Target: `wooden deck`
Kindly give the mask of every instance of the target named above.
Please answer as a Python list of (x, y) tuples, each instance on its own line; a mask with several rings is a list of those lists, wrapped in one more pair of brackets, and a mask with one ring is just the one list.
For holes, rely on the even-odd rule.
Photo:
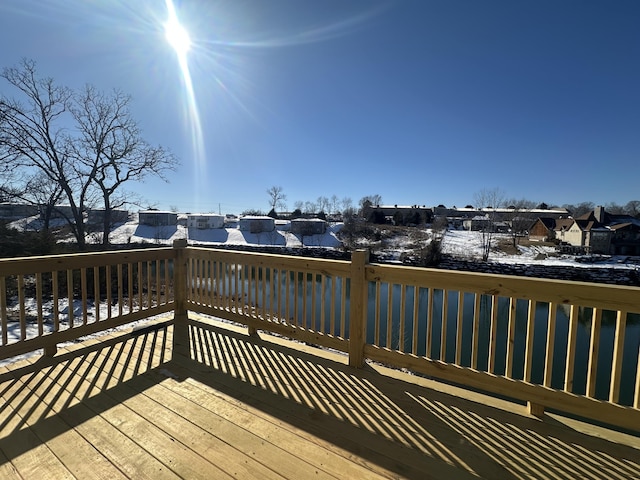
[(524, 407), (373, 365), (360, 370), (349, 368), (345, 356), (265, 335), (248, 337), (241, 329), (211, 321), (191, 325), (192, 349), (190, 357), (171, 352), (171, 326), (114, 334), (61, 349), (55, 357), (25, 361), (0, 369), (0, 478), (106, 478), (291, 478), (450, 478), (566, 478), (623, 479), (640, 478), (640, 438), (551, 415), (541, 421), (526, 415)]

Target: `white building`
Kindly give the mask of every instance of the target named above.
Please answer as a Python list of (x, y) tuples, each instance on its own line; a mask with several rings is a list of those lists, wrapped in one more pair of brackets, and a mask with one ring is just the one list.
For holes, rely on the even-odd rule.
[(164, 226), (177, 225), (177, 213), (172, 212), (168, 211), (152, 210), (148, 210), (146, 211), (139, 211), (139, 223), (144, 225), (155, 226)]
[(206, 229), (218, 229), (224, 227), (225, 219), (224, 215), (214, 214), (189, 214), (187, 217), (187, 228)]
[(244, 216), (240, 218), (239, 225), (239, 229), (242, 231), (247, 231), (251, 233), (256, 233), (269, 232), (275, 230), (275, 220), (268, 216)]

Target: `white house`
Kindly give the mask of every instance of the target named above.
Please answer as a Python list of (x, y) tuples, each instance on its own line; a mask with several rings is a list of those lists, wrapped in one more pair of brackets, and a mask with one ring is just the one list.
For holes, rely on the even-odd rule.
[(239, 229), (242, 231), (247, 231), (251, 233), (256, 233), (269, 232), (275, 230), (275, 223), (274, 219), (268, 216), (244, 216), (240, 218), (239, 225)]
[(139, 223), (144, 225), (157, 226), (162, 226), (177, 225), (177, 213), (172, 212), (168, 211), (152, 210), (148, 210), (146, 211), (139, 211)]
[(301, 218), (291, 220), (291, 232), (295, 234), (299, 234), (304, 236), (308, 235), (319, 234), (324, 234), (326, 230), (326, 221), (318, 218), (311, 218), (309, 219)]
[(187, 217), (187, 228), (208, 229), (218, 229), (224, 227), (225, 219), (224, 215), (214, 214), (189, 214)]

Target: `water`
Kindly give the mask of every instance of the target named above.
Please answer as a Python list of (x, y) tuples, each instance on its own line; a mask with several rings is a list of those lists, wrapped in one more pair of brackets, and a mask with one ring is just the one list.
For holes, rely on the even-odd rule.
[[(325, 282), (321, 284), (321, 276), (316, 274), (245, 267), (236, 285), (234, 271), (228, 268), (224, 274), (225, 283), (219, 286), (225, 294), (244, 296), (244, 301), (258, 309), (302, 327), (337, 336), (349, 336), (349, 280), (338, 277), (325, 277)], [(441, 344), (444, 291), (435, 289), (433, 295), (433, 319), (430, 332), (432, 340), (427, 352), (427, 322), (429, 303), (429, 291), (425, 288), (405, 287), (404, 325), (401, 332), (400, 324), (402, 291), (400, 285), (393, 285), (391, 293), (391, 315), (388, 319), (389, 284), (380, 284), (379, 345), (436, 359), (455, 364), (458, 317), (458, 292), (449, 291), (447, 295), (446, 330), (443, 355)], [(632, 405), (640, 344), (640, 314), (628, 314), (624, 345), (619, 404)], [(616, 312), (604, 311), (602, 317), (595, 389), (595, 398), (609, 399), (616, 319)], [(573, 393), (585, 394), (590, 343), (592, 308), (580, 308), (577, 329)], [(552, 366), (551, 387), (558, 389), (564, 388), (567, 347), (569, 332), (569, 307), (562, 305), (557, 308)], [(531, 382), (542, 384), (544, 376), (549, 309), (549, 304), (541, 302), (536, 304), (533, 332)], [(515, 304), (512, 378), (523, 379), (524, 375), (528, 318), (528, 301), (518, 299)], [(497, 304), (497, 328), (494, 373), (502, 375), (506, 374), (507, 342), (509, 327), (509, 298), (499, 297)], [(488, 371), (491, 328), (491, 296), (482, 295), (479, 306), (477, 370)], [(472, 365), (474, 295), (466, 292), (463, 296), (462, 337), (459, 365), (468, 367)], [(376, 285), (370, 282), (368, 289), (367, 343), (374, 344), (376, 336), (375, 312), (376, 304)], [(413, 319), (415, 294), (418, 294), (417, 321)], [(414, 329), (417, 329), (417, 349), (412, 352)], [(258, 284), (258, 288), (249, 288), (248, 276)], [(277, 300), (278, 285), (285, 300)], [(343, 310), (342, 297), (344, 288), (346, 297)]]

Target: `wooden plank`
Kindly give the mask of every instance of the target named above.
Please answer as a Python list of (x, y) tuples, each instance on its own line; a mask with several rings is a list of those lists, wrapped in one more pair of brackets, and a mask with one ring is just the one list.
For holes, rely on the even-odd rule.
[(393, 284), (387, 283), (387, 308), (386, 325), (387, 329), (386, 334), (386, 348), (393, 348), (393, 341), (392, 343), (393, 334)]
[(81, 278), (80, 282), (81, 292), (82, 317), (82, 324), (86, 325), (88, 321), (87, 298), (87, 277), (86, 268), (81, 268), (80, 271)]
[(571, 307), (569, 319), (569, 328), (567, 342), (567, 355), (565, 367), (565, 373), (564, 390), (567, 392), (573, 392), (573, 380), (576, 350), (576, 345), (578, 322), (579, 307), (576, 305), (572, 305)]
[(386, 281), (401, 284), (415, 284), (424, 287), (432, 287), (455, 291), (460, 290), (471, 293), (486, 294), (560, 304), (592, 306), (615, 311), (622, 309), (632, 312), (640, 312), (640, 288), (636, 287), (526, 277), (458, 271), (428, 268), (378, 264), (372, 263), (366, 267), (366, 277), (368, 281)]
[(497, 334), (498, 328), (498, 307), (499, 297), (496, 295), (492, 295), (491, 302), (491, 316), (490, 331), (489, 346), (488, 369), (488, 373), (495, 373), (497, 340), (498, 336)]
[(594, 397), (595, 393), (597, 374), (597, 367), (600, 343), (602, 314), (602, 309), (595, 308), (592, 313), (590, 342), (588, 363), (587, 368), (587, 376), (586, 395), (590, 397)]
[(513, 298), (509, 298), (508, 330), (506, 350), (506, 365), (505, 376), (513, 379), (513, 361), (515, 341), (516, 306), (517, 304), (517, 300)]
[[(188, 365), (180, 362), (181, 368), (172, 370), (182, 378), (183, 373), (187, 376), (183, 382), (203, 390), (209, 395), (219, 396), (248, 412), (247, 418), (262, 417), (303, 438), (305, 442), (311, 442), (324, 448), (332, 455), (340, 455), (371, 471), (360, 476), (344, 478), (362, 478), (395, 477), (392, 469), (401, 463), (403, 474), (410, 478), (425, 478), (425, 471), (435, 478), (442, 478), (453, 475), (457, 478), (472, 478), (471, 474), (454, 468), (442, 461), (388, 440), (380, 435), (373, 435), (365, 430), (352, 427), (350, 423), (332, 420), (331, 416), (325, 413), (317, 421), (309, 422), (309, 407), (288, 402), (283, 404), (282, 399), (274, 395), (255, 397), (250, 389), (254, 388), (224, 376), (206, 377), (211, 380), (215, 380), (215, 390), (200, 383), (195, 379), (188, 378)], [(225, 393), (230, 388), (243, 398), (253, 397), (251, 406), (241, 404)], [(343, 460), (336, 459), (331, 462), (344, 469), (342, 465)], [(302, 378), (301, 385), (309, 385)], [(215, 402), (216, 407), (222, 406), (221, 402)], [(221, 411), (222, 416), (230, 415)], [(353, 450), (359, 455), (353, 455)]]
[(559, 390), (550, 389), (537, 385), (455, 365), (377, 348), (368, 345), (365, 349), (365, 353), (370, 359), (386, 364), (408, 369), (441, 379), (510, 398), (533, 402), (532, 403), (583, 417), (596, 419), (600, 422), (629, 429), (631, 425), (640, 425), (640, 411), (636, 408), (622, 406)]
[(67, 294), (67, 301), (68, 323), (68, 328), (72, 328), (75, 326), (74, 295), (74, 291), (73, 270), (69, 269), (66, 272)]
[(6, 307), (7, 307), (6, 286), (6, 280), (4, 276), (0, 276), (0, 329), (2, 333), (2, 341), (1, 345), (6, 346), (8, 343), (8, 321)]
[(406, 351), (405, 350), (405, 329), (406, 301), (406, 285), (400, 285), (400, 306), (399, 323), (398, 344), (397, 349), (402, 352)]
[(556, 329), (557, 307), (554, 303), (550, 303), (549, 305), (546, 345), (544, 374), (543, 385), (546, 387), (551, 387), (553, 370), (553, 357), (555, 346), (555, 333)]
[(23, 275), (18, 275), (17, 278), (18, 302), (19, 308), (19, 317), (20, 333), (19, 337), (20, 341), (24, 341), (27, 337), (27, 332), (25, 304), (24, 279)]
[[(412, 345), (411, 354), (418, 354), (419, 334), (419, 286), (413, 286), (413, 308), (412, 317), (413, 321), (412, 330)], [(376, 345), (379, 345), (379, 342), (375, 342)]]
[(457, 312), (456, 335), (455, 358), (455, 363), (459, 365), (461, 364), (463, 345), (462, 343), (463, 337), (464, 305), (464, 292), (459, 291), (457, 301)]
[[(24, 426), (22, 417), (16, 413), (11, 405), (5, 403), (3, 415), (3, 436), (0, 440), (0, 450), (4, 456), (10, 460), (13, 468), (18, 472), (20, 477), (24, 479), (34, 478), (55, 480), (62, 479), (72, 479), (76, 478), (55, 455), (47, 445), (42, 443), (37, 436), (28, 426)], [(10, 436), (6, 436), (5, 432), (15, 432)]]
[(525, 359), (524, 370), (524, 382), (531, 382), (531, 377), (533, 362), (534, 339), (535, 335), (535, 315), (537, 302), (529, 300), (528, 305), (527, 324), (526, 335)]
[(37, 315), (38, 335), (41, 336), (44, 334), (44, 329), (43, 306), (43, 284), (42, 273), (36, 273), (36, 295), (37, 311)]
[(380, 345), (381, 313), (381, 283), (376, 281), (375, 286), (375, 296), (374, 303), (375, 301), (374, 312), (374, 345)]
[[(76, 478), (94, 478), (99, 479), (126, 478), (121, 472), (94, 447), (90, 444), (74, 429), (52, 410), (46, 402), (46, 396), (40, 394), (39, 384), (16, 382), (3, 392), (3, 399), (11, 398), (11, 404), (19, 405), (20, 409), (16, 411), (10, 405), (6, 413), (15, 418), (23, 425), (20, 429), (6, 430), (12, 432), (2, 443), (4, 451), (7, 443), (17, 442), (17, 437), (25, 435), (25, 428), (31, 432), (25, 436), (38, 445), (45, 445), (64, 467)], [(48, 374), (44, 374), (41, 380), (37, 374), (34, 380), (40, 380), (46, 383), (56, 372), (55, 367)], [(30, 389), (31, 385), (37, 388), (35, 392)], [(54, 392), (56, 387), (52, 385), (48, 385)], [(33, 468), (42, 468), (38, 465)], [(39, 473), (35, 475), (41, 478)], [(19, 455), (27, 454), (23, 452)]]
[(447, 335), (448, 313), (448, 290), (443, 290), (442, 297), (442, 305), (441, 326), (440, 349), (440, 360), (445, 361), (446, 357), (446, 343)]
[(472, 337), (471, 367), (472, 369), (477, 369), (478, 360), (479, 354), (479, 344), (480, 322), (480, 315), (481, 303), (482, 295), (475, 293), (474, 296), (473, 324)]

